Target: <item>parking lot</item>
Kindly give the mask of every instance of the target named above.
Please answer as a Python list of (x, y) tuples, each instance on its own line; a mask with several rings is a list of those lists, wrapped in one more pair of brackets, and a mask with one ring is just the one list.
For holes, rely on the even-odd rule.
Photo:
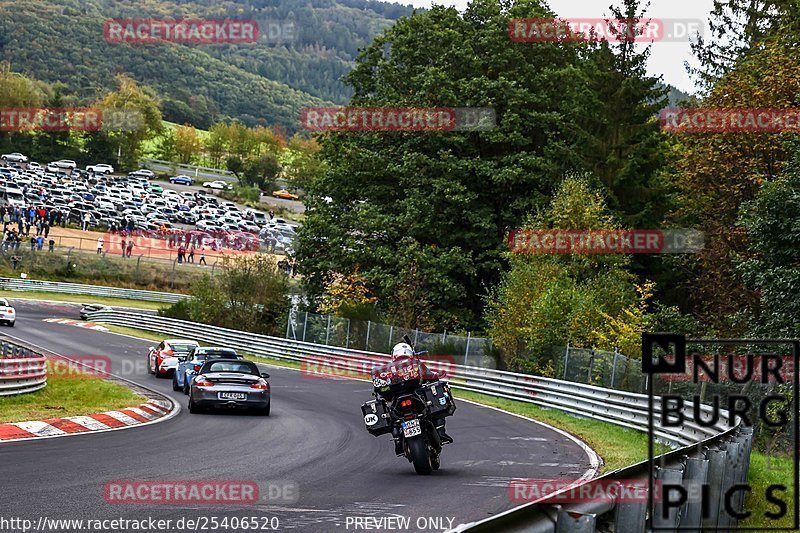
[(45, 166), (29, 162), (23, 154), (4, 154), (0, 163), (0, 205), (7, 206), (15, 219), (19, 217), (19, 210), (44, 208), (49, 225), (75, 225), (85, 230), (144, 232), (155, 238), (174, 239), (176, 235), (186, 236), (185, 245), (218, 249), (222, 247), (237, 250), (258, 250), (283, 254), (292, 254), (297, 225), (278, 217), (219, 198), (210, 190), (201, 187), (157, 182), (153, 171), (142, 169), (123, 175), (116, 173), (110, 165), (89, 165), (86, 170), (78, 169), (74, 161), (56, 161)]

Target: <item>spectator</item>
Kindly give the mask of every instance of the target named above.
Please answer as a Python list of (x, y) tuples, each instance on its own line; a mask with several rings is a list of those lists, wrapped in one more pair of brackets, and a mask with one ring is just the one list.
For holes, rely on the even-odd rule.
[(100, 236), (97, 241), (97, 254), (102, 254), (104, 245), (104, 237)]
[(48, 244), (49, 244), (48, 252), (52, 252), (54, 251), (55, 241), (52, 239), (50, 239)]
[(12, 267), (15, 271), (20, 261), (20, 258), (17, 256), (15, 255), (11, 257), (11, 261)]
[(3, 231), (7, 230), (8, 226), (11, 222), (11, 217), (7, 210), (4, 210), (3, 219)]
[(91, 216), (89, 212), (87, 211), (84, 215), (82, 221), (82, 229), (83, 231), (87, 231), (89, 227), (89, 224), (91, 220)]
[(131, 256), (134, 245), (133, 239), (132, 239), (128, 241), (127, 248), (127, 257), (130, 258)]
[(194, 243), (193, 245), (192, 243), (187, 259), (189, 264), (190, 263), (194, 263), (195, 247)]
[(270, 221), (274, 219), (275, 215), (274, 210), (271, 209), (269, 212)]
[(44, 234), (45, 238), (48, 238), (49, 236), (50, 227), (50, 223), (47, 223), (47, 221), (44, 225)]
[(177, 260), (178, 263), (182, 265), (186, 251), (185, 247), (181, 244), (178, 249)]
[(126, 249), (126, 239), (123, 237), (121, 241), (121, 244), (122, 256), (125, 257)]
[(200, 259), (198, 263), (198, 264), (207, 265), (205, 255), (205, 247), (203, 246), (201, 246), (200, 253)]
[(36, 244), (37, 250), (42, 250), (43, 248), (44, 241), (44, 237), (40, 235), (36, 238)]
[(35, 237), (31, 237), (30, 240), (30, 247), (32, 252), (35, 251), (36, 242), (36, 238)]

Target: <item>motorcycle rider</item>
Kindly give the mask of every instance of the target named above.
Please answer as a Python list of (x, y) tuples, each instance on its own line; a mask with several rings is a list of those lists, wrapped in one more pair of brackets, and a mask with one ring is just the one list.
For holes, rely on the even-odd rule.
[[(434, 382), (439, 380), (439, 373), (429, 370), (427, 367), (418, 357), (412, 346), (405, 342), (400, 342), (393, 347), (391, 357), (392, 365), (395, 369), (400, 370), (405, 367), (409, 367), (418, 366), (420, 371), (420, 384)], [(453, 439), (445, 432), (446, 418), (438, 419), (437, 432), (442, 443), (452, 443)], [(399, 428), (393, 428), (393, 435), (395, 443), (395, 451), (397, 455), (402, 455), (403, 451), (400, 442)], [(385, 401), (391, 401), (391, 396), (387, 395), (382, 395)]]

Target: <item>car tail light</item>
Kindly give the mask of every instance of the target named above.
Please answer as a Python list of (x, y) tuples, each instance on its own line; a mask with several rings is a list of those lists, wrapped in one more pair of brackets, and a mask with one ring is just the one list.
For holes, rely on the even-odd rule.
[(214, 383), (201, 376), (201, 377), (196, 378), (194, 382), (196, 386), (201, 387), (211, 387), (215, 384)]
[(195, 370), (193, 371), (199, 371), (201, 369), (201, 365), (194, 365), (193, 369)]
[(263, 380), (259, 380), (259, 381), (251, 385), (250, 388), (255, 389), (264, 390), (268, 389), (268, 384)]
[(410, 399), (405, 399), (400, 402), (400, 406), (403, 407), (408, 407), (412, 405), (412, 400)]

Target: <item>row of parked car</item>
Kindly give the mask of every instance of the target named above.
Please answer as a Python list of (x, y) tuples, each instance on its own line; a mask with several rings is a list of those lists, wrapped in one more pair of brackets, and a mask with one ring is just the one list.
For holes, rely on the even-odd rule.
[(269, 416), (271, 401), (269, 373), (261, 372), (256, 363), (243, 359), (234, 349), (219, 347), (202, 347), (195, 341), (183, 339), (165, 339), (156, 346), (150, 348), (147, 357), (147, 367), (149, 372), (159, 378), (171, 377), (173, 390), (182, 392), (188, 396), (188, 408), (191, 413), (198, 413), (208, 409), (251, 409), (264, 416)]
[[(151, 170), (142, 169), (123, 175), (115, 175), (112, 165), (101, 164), (89, 165), (85, 170), (77, 169), (72, 160), (53, 163), (46, 168), (27, 160), (26, 156), (16, 153), (0, 155), (0, 203), (15, 206), (41, 205), (47, 208), (61, 211), (66, 220), (79, 224), (87, 222), (89, 227), (113, 230), (126, 229), (158, 231), (183, 224), (184, 228), (219, 234), (244, 232), (258, 236), (260, 244), (270, 251), (292, 254), (296, 230), (295, 226), (280, 218), (275, 218), (256, 210), (239, 208), (235, 203), (221, 200), (213, 195), (198, 191), (179, 191), (167, 189), (152, 181), (156, 177)], [(189, 184), (184, 176), (174, 176), (170, 181), (174, 183)], [(54, 170), (50, 166), (57, 163), (63, 165)]]

